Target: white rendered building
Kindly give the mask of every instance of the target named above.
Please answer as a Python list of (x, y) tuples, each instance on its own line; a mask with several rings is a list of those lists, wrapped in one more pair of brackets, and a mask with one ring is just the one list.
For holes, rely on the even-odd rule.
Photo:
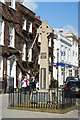
[[(78, 62), (78, 42), (76, 37), (72, 34), (64, 34), (62, 30), (63, 29), (60, 29), (57, 39), (54, 39), (54, 53), (53, 68), (53, 78), (57, 80), (58, 79), (58, 84), (59, 86), (63, 86), (63, 85), (65, 82), (67, 77), (70, 76), (77, 76)], [(57, 59), (57, 57), (57, 49), (59, 49), (59, 54)], [(58, 68), (58, 73), (57, 72), (57, 66)], [(57, 73), (58, 75), (58, 76), (57, 78)]]

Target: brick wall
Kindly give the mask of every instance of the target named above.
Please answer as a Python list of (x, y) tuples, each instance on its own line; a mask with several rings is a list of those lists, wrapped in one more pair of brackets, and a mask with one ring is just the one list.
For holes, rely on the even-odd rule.
[[(22, 62), (22, 55), (19, 51), (18, 53), (18, 50), (22, 52), (22, 45), (25, 41), (27, 46), (27, 47), (26, 51), (28, 56), (28, 44), (32, 44), (33, 41), (36, 35), (36, 30), (39, 26), (41, 23), (41, 21), (37, 20), (35, 17), (35, 13), (34, 13), (22, 5), (16, 2), (16, 8), (15, 10), (9, 7), (9, 2), (4, 3), (6, 4), (2, 4), (2, 18), (4, 21), (4, 46), (2, 47), (2, 51), (4, 59), (4, 62), (3, 69), (7, 71), (7, 60), (10, 55), (14, 55), (15, 54), (17, 56), (18, 60), (22, 66), (23, 68)], [(26, 70), (30, 70), (28, 69), (35, 71), (35, 73), (38, 68), (38, 64), (35, 64), (39, 61), (37, 60), (38, 56), (38, 45), (37, 47), (38, 42), (36, 40), (36, 42), (33, 49), (33, 64), (31, 69), (30, 63), (29, 65), (28, 62), (25, 63), (28, 64), (27, 66), (26, 64)], [(10, 48), (8, 47), (9, 41), (9, 25), (12, 24), (14, 26), (15, 30), (15, 48)], [(28, 21), (31, 21), (33, 25), (32, 28), (33, 26), (32, 30), (33, 30), (31, 35), (30, 33), (29, 35), (28, 30)], [(25, 18), (26, 20), (26, 31), (23, 31), (22, 28), (22, 18)], [(19, 65), (17, 65), (17, 74), (18, 76), (18, 71), (19, 67), (21, 70), (24, 74), (24, 70), (22, 69), (21, 69)], [(33, 73), (34, 72), (31, 72), (31, 77)], [(4, 70), (3, 72), (3, 77), (4, 75)], [(28, 60), (27, 56), (26, 57)], [(27, 38), (27, 42), (26, 40)]]

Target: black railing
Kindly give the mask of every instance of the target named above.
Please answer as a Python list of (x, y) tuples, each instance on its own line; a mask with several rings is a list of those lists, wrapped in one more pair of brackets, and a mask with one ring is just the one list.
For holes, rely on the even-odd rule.
[(9, 91), (9, 107), (15, 107), (30, 108), (35, 108), (39, 109), (37, 108), (44, 109), (49, 109), (62, 108), (69, 107), (75, 104), (76, 103), (76, 99), (74, 98), (66, 98), (64, 94), (64, 90), (63, 89), (60, 93), (60, 90), (58, 94), (60, 94), (58, 98), (58, 105), (57, 102), (57, 97), (55, 92), (54, 92), (50, 94), (50, 92), (41, 92), (33, 91), (29, 92), (29, 91), (24, 92), (22, 89), (18, 89), (18, 91), (16, 92), (12, 92), (10, 93)]
[(6, 78), (4, 77), (3, 79), (1, 76), (0, 81), (0, 93), (5, 93), (10, 92), (11, 93), (12, 92), (13, 94), (14, 90), (14, 79), (15, 78), (6, 76)]

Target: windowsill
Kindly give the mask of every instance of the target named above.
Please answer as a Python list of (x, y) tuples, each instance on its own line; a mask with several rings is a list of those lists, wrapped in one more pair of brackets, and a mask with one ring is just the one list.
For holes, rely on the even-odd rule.
[(4, 46), (2, 47), (6, 46), (4, 44), (0, 44), (0, 46)]
[(19, 2), (19, 4), (24, 6), (24, 3)]
[(26, 29), (22, 28), (22, 30), (26, 31)]
[(24, 59), (21, 60), (26, 62), (26, 60), (22, 60)]
[(15, 49), (15, 47), (9, 45), (8, 47), (11, 48)]
[(8, 6), (15, 11), (17, 10), (11, 6)]
[(5, 5), (5, 4), (6, 3), (1, 1), (1, 3)]

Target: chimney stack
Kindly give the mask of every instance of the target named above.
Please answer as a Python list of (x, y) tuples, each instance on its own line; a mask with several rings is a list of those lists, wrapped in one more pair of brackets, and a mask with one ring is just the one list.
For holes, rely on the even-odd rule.
[(40, 22), (40, 16), (36, 16), (36, 17)]
[(60, 27), (59, 32), (62, 33), (63, 33), (63, 29)]

